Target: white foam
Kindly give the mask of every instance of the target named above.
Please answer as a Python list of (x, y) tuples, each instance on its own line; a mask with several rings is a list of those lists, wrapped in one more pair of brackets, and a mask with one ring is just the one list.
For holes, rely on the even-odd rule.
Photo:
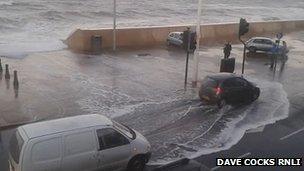
[(0, 5), (11, 5), (15, 2), (12, 0), (3, 0), (5, 1), (0, 1)]
[[(289, 111), (289, 103), (286, 92), (284, 90), (281, 84), (267, 81), (263, 81), (251, 78), (248, 79), (255, 81), (261, 89), (261, 96), (257, 101), (247, 106), (237, 109), (233, 108), (229, 110), (223, 115), (217, 115), (219, 116), (210, 127), (195, 138), (189, 139), (186, 143), (178, 144), (179, 146), (164, 154), (166, 156), (152, 160), (153, 164), (164, 164), (178, 159), (184, 157), (194, 158), (199, 156), (216, 152), (228, 149), (239, 142), (246, 132), (248, 130), (270, 124), (274, 123), (277, 121), (288, 117)], [(189, 151), (179, 148), (180, 145), (197, 151)], [(175, 142), (166, 142), (169, 143), (177, 143)]]
[[(227, 149), (236, 144), (243, 136), (246, 132), (248, 130), (269, 124), (275, 123), (276, 121), (284, 119), (288, 117), (289, 111), (289, 103), (286, 92), (283, 89), (282, 85), (278, 83), (274, 83), (259, 81), (258, 84), (262, 87), (261, 98), (257, 101), (250, 105), (247, 110), (236, 119), (226, 123), (227, 128), (222, 131), (220, 135), (217, 136), (217, 140), (221, 140), (222, 146), (218, 148), (203, 149), (189, 157), (193, 158), (205, 154), (213, 153), (219, 151)], [(271, 92), (273, 89), (275, 93), (268, 94), (269, 91)], [(276, 96), (274, 97), (268, 96), (271, 94)], [(262, 92), (267, 94), (263, 95)], [(272, 104), (275, 103), (275, 105)]]
[(21, 42), (17, 40), (15, 41), (17, 42), (11, 42), (8, 44), (0, 44), (0, 55), (3, 56), (10, 58), (20, 58), (24, 57), (29, 54), (37, 52), (41, 52), (54, 51), (62, 49), (66, 47), (60, 40), (56, 40), (36, 41), (30, 41), (26, 42), (26, 41)]

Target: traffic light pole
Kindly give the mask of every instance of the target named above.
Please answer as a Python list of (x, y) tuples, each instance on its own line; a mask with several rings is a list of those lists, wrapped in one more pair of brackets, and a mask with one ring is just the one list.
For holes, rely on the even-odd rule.
[(243, 55), (242, 68), (242, 74), (244, 74), (245, 58), (246, 56), (246, 46), (243, 42), (244, 46)]
[(242, 74), (244, 74), (245, 61), (246, 55), (246, 44), (245, 43), (241, 38), (240, 36), (239, 39), (242, 43), (244, 45), (243, 54), (242, 68)]
[(187, 85), (188, 73), (189, 56), (190, 46), (190, 28), (187, 28), (188, 35), (187, 33), (188, 37), (186, 38), (188, 39), (187, 46), (187, 50), (186, 65), (185, 74), (184, 87), (185, 91), (187, 89)]
[(246, 46), (245, 42), (241, 39), (241, 35), (242, 36), (248, 32), (249, 30), (249, 23), (247, 23), (246, 19), (242, 18), (240, 19), (239, 28), (239, 39), (242, 43), (244, 45), (243, 54), (242, 70), (242, 74), (244, 74), (245, 61), (246, 55)]
[[(277, 66), (277, 62), (278, 54), (280, 52), (276, 51), (273, 55), (273, 59), (274, 57), (273, 62), (273, 80), (275, 78), (276, 72), (277, 68), (276, 70)], [(276, 43), (277, 48), (275, 49), (278, 49), (280, 45), (280, 39), (278, 39)]]

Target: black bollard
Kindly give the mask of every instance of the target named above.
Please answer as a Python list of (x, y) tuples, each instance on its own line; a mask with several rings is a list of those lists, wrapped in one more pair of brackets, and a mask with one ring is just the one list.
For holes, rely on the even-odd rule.
[(0, 73), (1, 75), (3, 71), (1, 59), (0, 60)]
[(14, 74), (14, 79), (13, 84), (15, 88), (15, 89), (19, 87), (18, 76), (17, 77), (17, 72), (15, 69)]
[(9, 66), (7, 63), (5, 66), (6, 73), (5, 71), (5, 79), (10, 79)]

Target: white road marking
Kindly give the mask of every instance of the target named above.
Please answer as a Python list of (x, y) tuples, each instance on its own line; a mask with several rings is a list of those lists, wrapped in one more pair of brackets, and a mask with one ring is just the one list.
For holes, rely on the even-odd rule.
[(303, 131), (304, 131), (304, 128), (303, 128), (301, 129), (300, 129), (289, 134), (281, 138), (280, 139), (280, 140), (284, 140), (294, 135)]
[[(251, 153), (249, 152), (247, 153), (246, 153), (236, 158), (243, 158), (251, 155)], [(214, 171), (222, 167), (223, 166), (218, 166), (211, 168), (211, 171)]]
[(238, 157), (239, 158), (244, 158), (251, 155), (251, 153), (249, 152), (247, 153), (246, 153)]

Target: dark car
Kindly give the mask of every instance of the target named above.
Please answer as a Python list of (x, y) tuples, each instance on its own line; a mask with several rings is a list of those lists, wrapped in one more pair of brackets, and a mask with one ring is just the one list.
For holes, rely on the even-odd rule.
[(255, 84), (248, 81), (241, 76), (235, 74), (229, 73), (218, 73), (218, 74), (206, 76), (203, 81), (199, 91), (199, 95), (200, 99), (210, 104), (217, 104), (220, 108), (227, 104), (231, 104), (231, 105), (255, 101), (260, 96), (260, 90)]

